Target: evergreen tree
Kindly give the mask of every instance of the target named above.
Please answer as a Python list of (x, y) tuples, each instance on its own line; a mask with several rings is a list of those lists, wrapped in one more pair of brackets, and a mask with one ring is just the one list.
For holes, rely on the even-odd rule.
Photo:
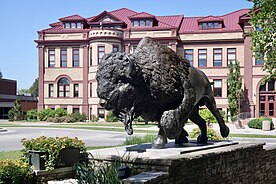
[(228, 105), (231, 117), (232, 117), (238, 114), (239, 110), (239, 102), (242, 92), (242, 80), (240, 72), (240, 63), (238, 62), (230, 62), (229, 67), (228, 65), (229, 70), (228, 77)]
[(0, 79), (4, 78), (3, 77), (3, 75), (0, 69)]

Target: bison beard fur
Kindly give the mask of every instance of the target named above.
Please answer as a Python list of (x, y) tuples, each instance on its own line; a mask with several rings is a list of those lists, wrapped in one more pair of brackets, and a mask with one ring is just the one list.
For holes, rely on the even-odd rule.
[(200, 143), (207, 143), (207, 129), (205, 120), (199, 116), (199, 106), (206, 105), (216, 118), (219, 124), (221, 135), (226, 138), (229, 134), (229, 130), (216, 107), (216, 105), (209, 80), (203, 72), (191, 66), (188, 61), (182, 58), (169, 48), (160, 44), (156, 41), (149, 37), (145, 37), (139, 42), (138, 46), (133, 54), (117, 53), (106, 54), (102, 59), (98, 67), (96, 78), (98, 83), (97, 92), (101, 104), (106, 110), (110, 110), (124, 123), (127, 134), (133, 134), (132, 122), (135, 117), (141, 116), (147, 121), (158, 121), (159, 130), (158, 135), (151, 148), (164, 148), (167, 142), (167, 138), (174, 139), (176, 144), (180, 144), (188, 142), (187, 133), (183, 128), (188, 119), (189, 119), (199, 126), (201, 133), (197, 140)]

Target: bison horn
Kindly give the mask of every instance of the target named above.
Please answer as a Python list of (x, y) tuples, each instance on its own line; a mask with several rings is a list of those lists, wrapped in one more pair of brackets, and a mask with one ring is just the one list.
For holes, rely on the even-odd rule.
[(130, 76), (132, 76), (134, 72), (135, 68), (133, 60), (131, 59), (126, 55), (127, 60), (129, 61), (129, 65), (128, 72)]

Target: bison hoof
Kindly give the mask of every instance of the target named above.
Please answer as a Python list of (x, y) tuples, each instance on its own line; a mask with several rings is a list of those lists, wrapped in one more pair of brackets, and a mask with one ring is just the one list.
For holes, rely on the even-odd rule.
[(177, 144), (181, 145), (183, 143), (188, 143), (188, 139), (185, 135), (185, 137), (180, 137), (175, 139), (175, 144)]
[(229, 130), (229, 129), (226, 125), (224, 130), (221, 130), (221, 136), (224, 138), (228, 136), (230, 131)]
[(152, 149), (161, 149), (165, 148), (165, 146), (167, 142), (167, 138), (166, 138), (162, 136), (158, 135), (154, 142), (153, 141)]
[(207, 144), (208, 139), (207, 136), (200, 136), (202, 135), (198, 136), (197, 141), (197, 143), (203, 144)]

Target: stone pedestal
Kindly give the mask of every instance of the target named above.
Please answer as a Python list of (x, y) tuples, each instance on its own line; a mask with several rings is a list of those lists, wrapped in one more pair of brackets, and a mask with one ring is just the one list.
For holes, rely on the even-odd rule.
[(123, 183), (127, 184), (136, 183), (145, 183), (149, 184), (156, 183), (162, 184), (183, 183), (264, 183), (273, 183), (276, 179), (276, 166), (276, 145), (270, 145), (270, 147), (264, 147), (264, 144), (248, 143), (240, 143), (228, 141), (224, 141), (220, 142), (211, 142), (207, 145), (199, 145), (194, 142), (188, 144), (184, 144), (182, 147), (176, 146), (172, 143), (168, 144), (166, 149), (156, 150), (149, 149), (151, 144), (145, 144), (137, 146), (130, 146), (90, 151), (95, 159), (101, 161), (113, 161), (119, 159), (124, 161), (131, 165), (135, 165), (136, 171), (139, 171), (139, 174), (123, 180)]

